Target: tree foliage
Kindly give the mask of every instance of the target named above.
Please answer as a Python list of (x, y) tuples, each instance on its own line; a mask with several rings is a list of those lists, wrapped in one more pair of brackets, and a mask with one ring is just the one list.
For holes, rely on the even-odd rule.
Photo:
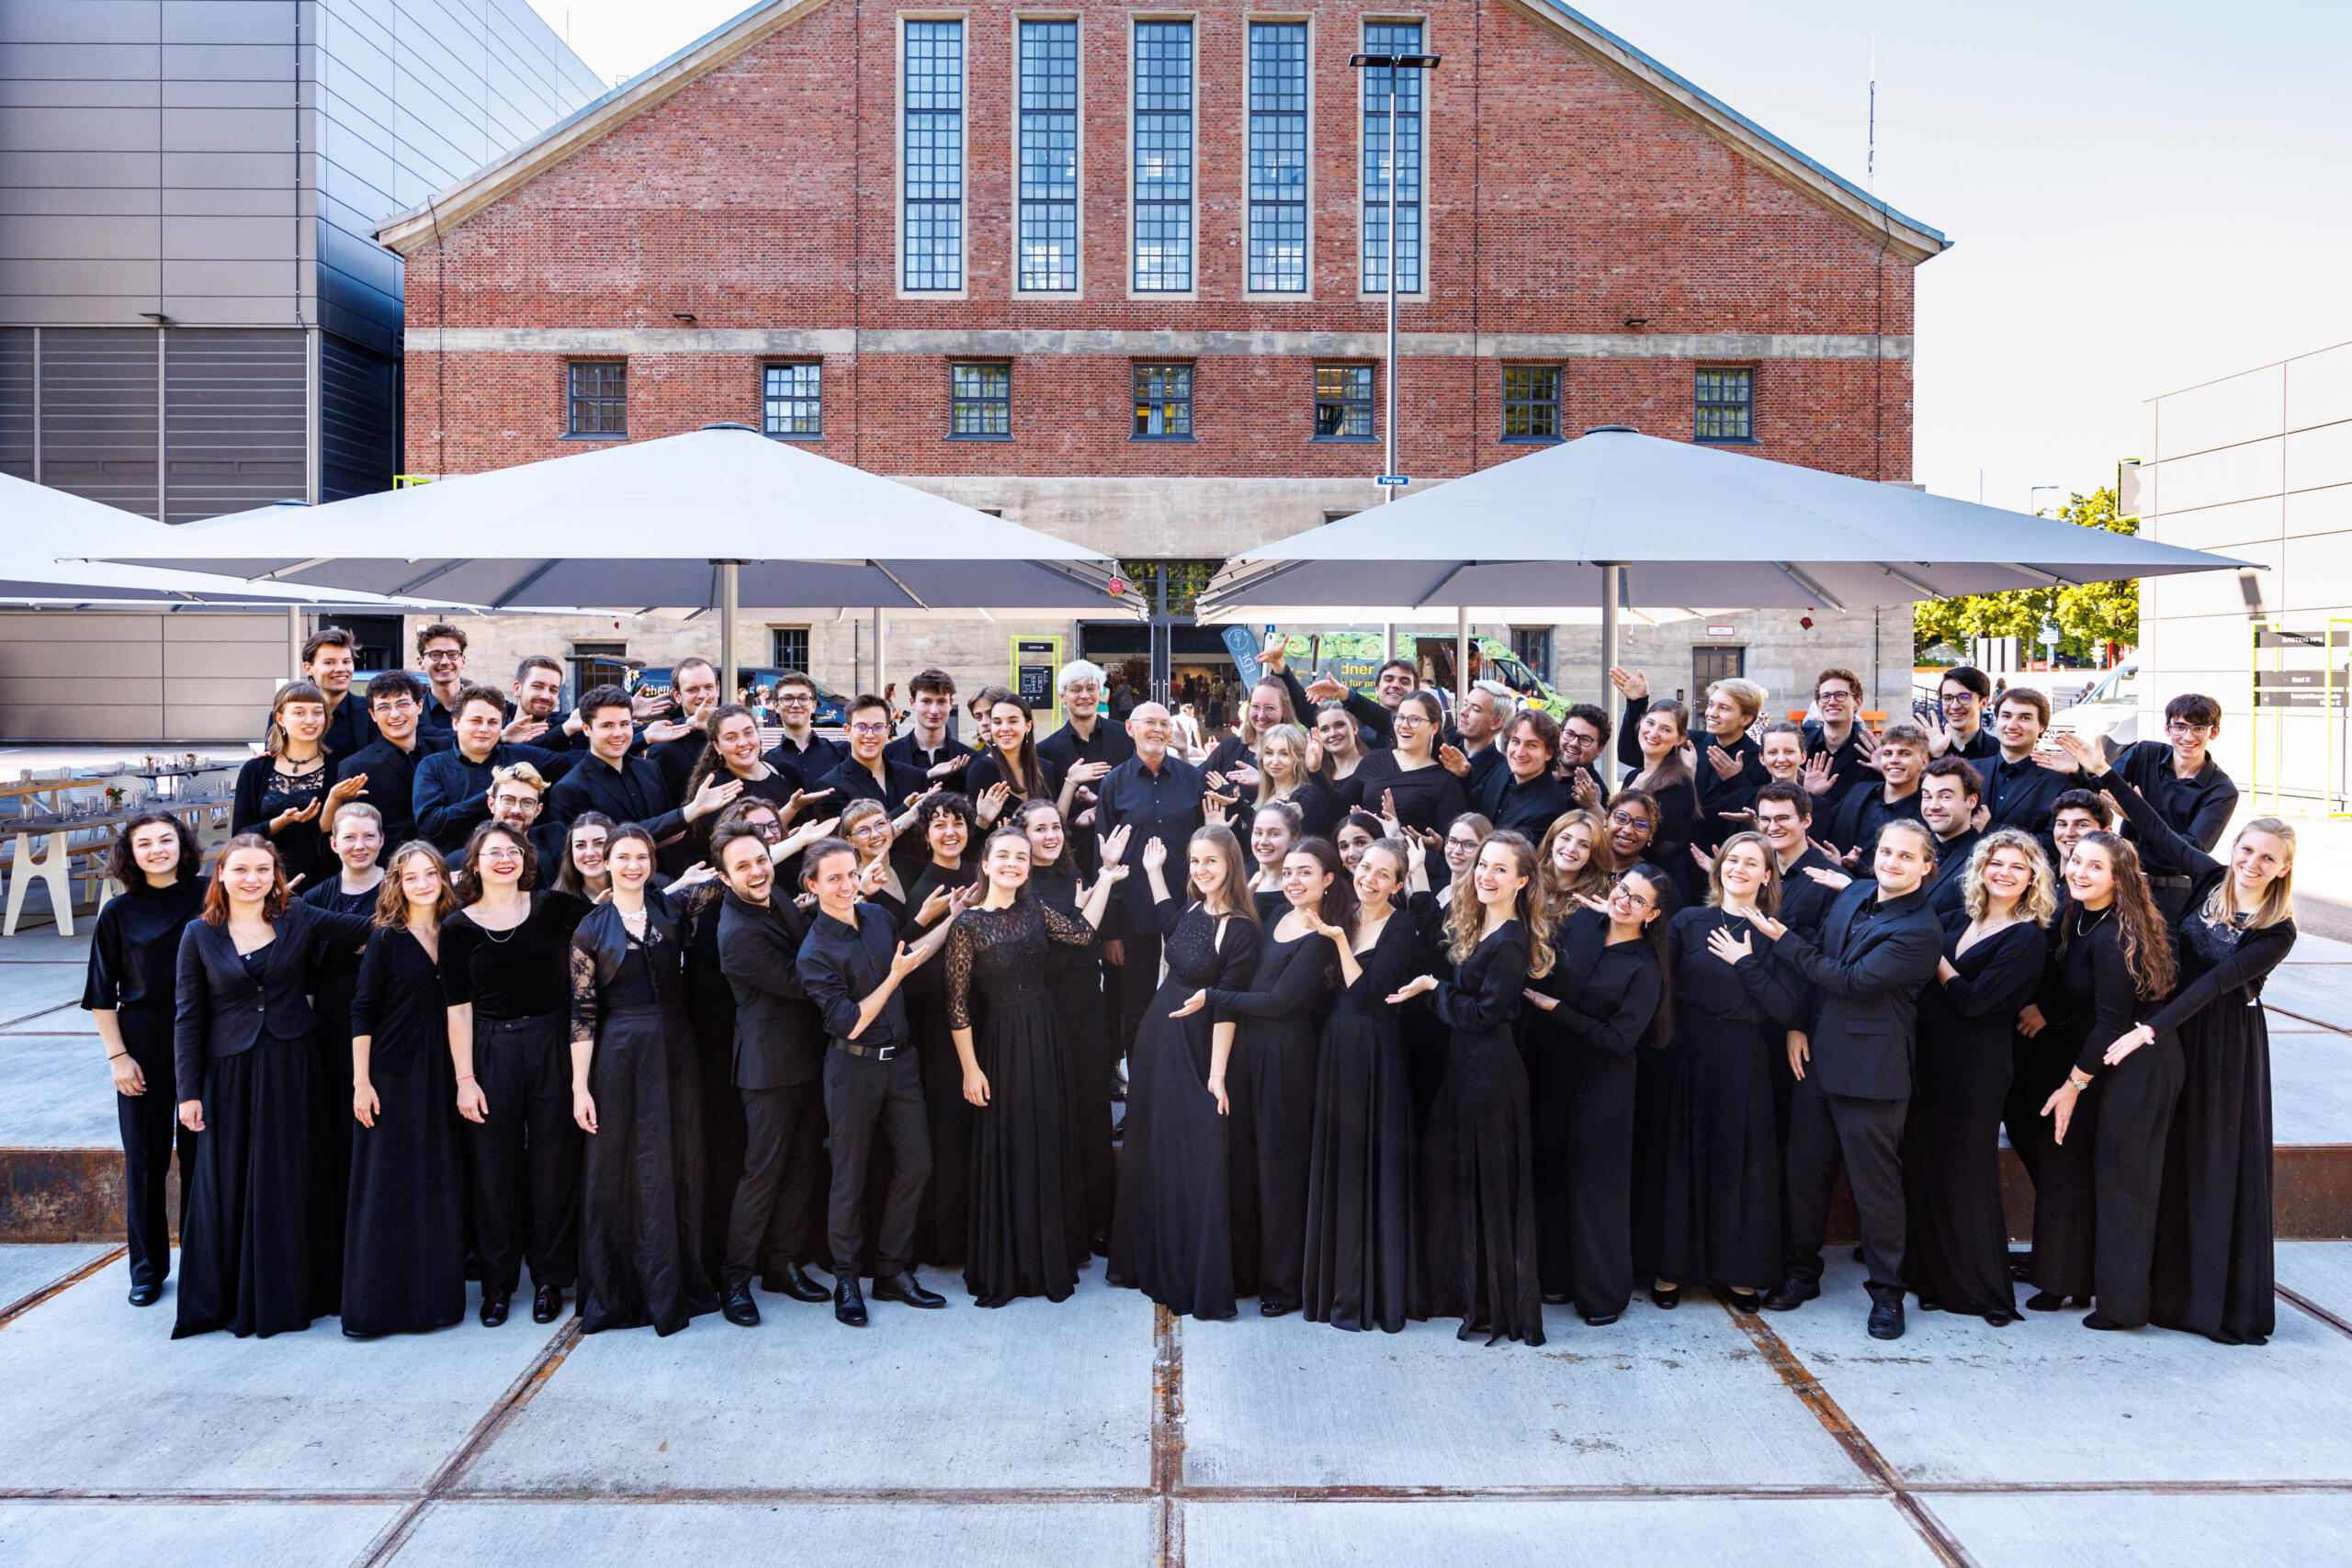
[[(1965, 649), (1975, 637), (2018, 637), (2030, 648), (2039, 648), (2044, 625), (2054, 622), (2061, 635), (2060, 651), (2098, 663), (2109, 642), (2134, 645), (2138, 637), (2139, 589), (2137, 579), (2063, 588), (2052, 587), (1957, 597), (1915, 604), (1915, 649), (1921, 654), (1940, 641)], [(2126, 535), (2136, 534), (2136, 520), (2116, 516), (2117, 491), (2109, 486), (2088, 494), (2074, 493), (2058, 515), (2069, 523)]]

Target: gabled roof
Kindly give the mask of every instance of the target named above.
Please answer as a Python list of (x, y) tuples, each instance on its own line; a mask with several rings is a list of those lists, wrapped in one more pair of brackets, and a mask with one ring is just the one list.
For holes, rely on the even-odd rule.
[[(385, 220), (375, 232), (379, 242), (404, 255), (422, 246), (442, 228), (461, 223), (553, 165), (818, 8), (829, 0), (763, 0), (430, 199)], [(1882, 239), (1908, 262), (1924, 261), (1951, 246), (1943, 233), (1908, 218), (1769, 131), (1582, 14), (1555, 0), (1506, 0), (1656, 99), (1715, 135), (1753, 164), (1816, 199), (1853, 227)]]

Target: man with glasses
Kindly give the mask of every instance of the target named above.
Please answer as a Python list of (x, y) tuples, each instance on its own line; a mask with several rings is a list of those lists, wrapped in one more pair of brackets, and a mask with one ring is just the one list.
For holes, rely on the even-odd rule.
[[(2140, 741), (2124, 749), (2112, 761), (2111, 770), (2140, 793), (2177, 834), (2211, 854), (2233, 815), (2239, 794), (2233, 781), (2210, 755), (2210, 744), (2221, 727), (2222, 710), (2216, 699), (2197, 693), (2175, 697), (2165, 707), (2166, 740)], [(2153, 844), (2131, 831), (2127, 821), (2124, 834), (2137, 842), (2156, 903), (2169, 921), (2177, 922), (2193, 889), (2189, 868), (2177, 863), (2164, 846)]]
[(1894, 1340), (1905, 1333), (1902, 1269), (1906, 1222), (1899, 1144), (1908, 1110), (1917, 995), (1936, 976), (1944, 938), (1924, 886), (1937, 865), (1933, 836), (1922, 822), (1890, 822), (1875, 846), (1874, 880), (1858, 881), (1837, 896), (1816, 942), (1757, 910), (1747, 916), (1778, 956), (1812, 983), (1817, 995), (1808, 1029), (1790, 1032), (1787, 1060), (1795, 1078), (1786, 1160), (1788, 1262), (1786, 1280), (1762, 1303), (1774, 1311), (1792, 1311), (1820, 1293), (1823, 1235), (1838, 1167), (1846, 1168), (1860, 1219), (1871, 1306), (1867, 1330), (1873, 1338)]
[(430, 750), (415, 764), (413, 795), (415, 830), (449, 856), (460, 852), (469, 833), (490, 817), (492, 788), (497, 769), (526, 761), (544, 777), (563, 757), (537, 747), (506, 742), (502, 738), (506, 723), (504, 696), (488, 685), (468, 685), (456, 696), (454, 746)]
[(1983, 722), (1984, 712), (1993, 697), (1992, 681), (1983, 671), (1962, 665), (1945, 672), (1939, 684), (1938, 712), (1927, 724), (1932, 753), (1937, 758), (1951, 756), (1983, 764), (1998, 754), (1997, 740)]
[(1817, 796), (1824, 814), (1833, 816), (1848, 796), (1860, 789), (1883, 783), (1876, 769), (1875, 743), (1866, 726), (1858, 722), (1861, 682), (1851, 671), (1832, 666), (1816, 676), (1814, 697), (1818, 717), (1805, 721), (1803, 733), (1808, 761), (1805, 785)]
[(419, 727), (424, 733), (454, 734), (459, 703), (469, 687), (464, 676), (467, 661), (468, 637), (460, 628), (445, 622), (435, 622), (420, 628), (415, 638), (418, 659), (429, 688)]
[[(494, 770), (490, 795), (491, 818), (530, 841), (542, 869), (560, 866), (565, 850), (565, 825), (541, 819), (548, 785), (543, 775), (530, 762), (516, 762)], [(552, 869), (543, 871), (544, 879), (552, 882)]]
[(849, 754), (812, 787), (833, 790), (826, 805), (835, 812), (858, 798), (878, 800), (896, 816), (932, 786), (921, 770), (889, 761), (884, 756), (893, 725), (893, 713), (886, 699), (870, 694), (857, 696), (850, 704), (847, 718)]
[(1842, 866), (1808, 836), (1813, 815), (1813, 798), (1800, 784), (1777, 780), (1759, 788), (1753, 807), (1758, 829), (1774, 851), (1781, 880), (1781, 919), (1792, 928), (1808, 934), (1817, 931), (1839, 888), (1816, 880), (1807, 874), (1815, 869), (1842, 879), (1847, 875)]
[(450, 737), (421, 733), (420, 720), (428, 688), (411, 672), (397, 670), (381, 672), (371, 679), (366, 695), (374, 741), (349, 755), (334, 758), (336, 784), (360, 780), (356, 792), (328, 802), (319, 829), (331, 840), (336, 807), (354, 800), (374, 806), (382, 819), (386, 853), (417, 835), (413, 799), (414, 770), (424, 756), (452, 744)]
[[(1145, 842), (1156, 840), (1165, 847), (1170, 865), (1185, 864), (1192, 834), (1204, 825), (1204, 773), (1169, 750), (1174, 734), (1173, 718), (1166, 705), (1150, 701), (1137, 705), (1127, 719), (1136, 754), (1112, 770), (1099, 784), (1097, 837), (1125, 825), (1132, 831), (1126, 863), (1139, 864)], [(1159, 978), (1162, 936), (1148, 886), (1132, 875), (1113, 892), (1113, 902), (1102, 922), (1104, 957), (1114, 976), (1115, 1047), (1122, 1056), (1131, 1046)]]
[(1594, 705), (1580, 704), (1570, 706), (1561, 723), (1561, 750), (1557, 769), (1569, 786), (1577, 806), (1597, 810), (1610, 792), (1600, 771), (1613, 727), (1605, 710)]
[(764, 761), (784, 773), (794, 788), (813, 790), (819, 781), (843, 760), (847, 752), (834, 742), (817, 735), (814, 723), (816, 694), (813, 681), (805, 673), (788, 671), (775, 683), (775, 695), (782, 737), (764, 755)]
[(1422, 686), (1415, 665), (1404, 660), (1392, 658), (1384, 662), (1375, 672), (1373, 697), (1367, 698), (1331, 676), (1322, 676), (1305, 689), (1311, 703), (1341, 701), (1357, 721), (1366, 749), (1394, 745), (1393, 716), (1404, 698)]

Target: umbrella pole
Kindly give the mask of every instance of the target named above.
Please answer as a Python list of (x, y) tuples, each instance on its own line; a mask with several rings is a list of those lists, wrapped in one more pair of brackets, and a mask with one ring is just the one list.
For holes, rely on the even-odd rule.
[(1455, 694), (1457, 716), (1461, 705), (1465, 701), (1470, 681), (1469, 668), (1468, 625), (1466, 606), (1457, 605), (1457, 615), (1455, 659), (1456, 668)]
[(736, 635), (739, 609), (739, 561), (719, 562), (721, 655), (719, 662), (722, 702), (735, 702), (739, 676)]
[(1623, 588), (1623, 563), (1602, 562), (1600, 566), (1601, 578), (1600, 671), (1598, 681), (1600, 705), (1607, 712), (1611, 687), (1608, 671), (1620, 662), (1619, 607)]
[(302, 607), (298, 604), (290, 604), (288, 607), (289, 644), (289, 681), (301, 679), (300, 656), (304, 637)]
[(887, 683), (885, 670), (885, 626), (883, 612), (876, 606), (871, 610), (873, 631), (873, 660), (874, 679), (871, 690), (877, 694), (885, 693)]

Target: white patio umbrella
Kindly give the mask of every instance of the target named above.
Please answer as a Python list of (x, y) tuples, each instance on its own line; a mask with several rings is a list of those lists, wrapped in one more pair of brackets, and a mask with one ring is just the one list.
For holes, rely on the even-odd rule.
[(630, 443), (309, 508), (273, 507), (175, 528), (171, 554), (120, 557), (146, 565), (208, 569), (251, 580), (399, 594), (428, 593), (496, 610), (555, 606), (717, 609), (721, 615), (724, 689), (734, 686), (734, 622), (737, 604), (863, 606), (876, 613), (1019, 606), (1043, 612), (1143, 613), (1109, 557), (731, 424)]
[(2148, 540), (1679, 441), (1645, 437), (1624, 426), (1601, 426), (1577, 439), (1250, 551), (1227, 563), (1201, 596), (1201, 615), (1246, 619), (1259, 604), (1555, 607), (1598, 607), (1604, 669), (1616, 661), (1618, 616), (1632, 604), (1855, 609), (1975, 593), (2235, 568), (2250, 563)]

